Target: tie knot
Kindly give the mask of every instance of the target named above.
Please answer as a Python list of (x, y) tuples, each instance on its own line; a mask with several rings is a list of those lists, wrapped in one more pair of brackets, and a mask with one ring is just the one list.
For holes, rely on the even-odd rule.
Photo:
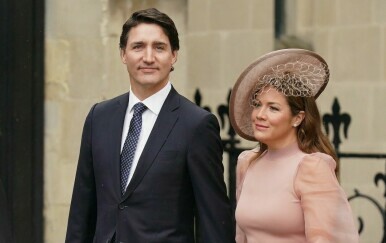
[(134, 110), (134, 115), (141, 115), (147, 108), (143, 103), (139, 102), (135, 104), (133, 108)]

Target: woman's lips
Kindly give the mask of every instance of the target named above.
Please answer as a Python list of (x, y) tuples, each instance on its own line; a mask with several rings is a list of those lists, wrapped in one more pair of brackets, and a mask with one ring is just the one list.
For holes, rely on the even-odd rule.
[(268, 128), (269, 127), (261, 124), (255, 124), (255, 128), (258, 130), (264, 130)]

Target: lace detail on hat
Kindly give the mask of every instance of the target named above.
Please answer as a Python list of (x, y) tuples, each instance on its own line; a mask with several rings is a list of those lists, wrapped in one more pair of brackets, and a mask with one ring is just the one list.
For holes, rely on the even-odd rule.
[[(281, 64), (271, 68), (272, 71), (260, 78), (255, 87), (252, 91), (251, 104), (253, 107), (257, 95), (261, 94), (263, 91), (266, 92), (273, 88), (284, 94), (286, 96), (313, 97), (317, 94), (322, 86), (328, 81), (329, 75), (328, 66), (322, 63), (318, 65), (297, 61), (284, 64)], [(263, 88), (268, 87), (267, 90)]]

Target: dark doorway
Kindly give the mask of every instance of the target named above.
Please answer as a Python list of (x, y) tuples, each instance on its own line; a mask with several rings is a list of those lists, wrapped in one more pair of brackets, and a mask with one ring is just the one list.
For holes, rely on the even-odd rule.
[(3, 190), (1, 200), (6, 202), (5, 206), (9, 217), (8, 227), (13, 237), (13, 242), (32, 242), (36, 243), (43, 242), (43, 134), (44, 76), (44, 0), (0, 0), (0, 129), (0, 178)]

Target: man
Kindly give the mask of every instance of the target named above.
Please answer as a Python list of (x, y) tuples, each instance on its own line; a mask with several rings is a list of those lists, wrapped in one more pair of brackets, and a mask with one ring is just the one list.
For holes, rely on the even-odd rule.
[(1, 178), (0, 179), (0, 243), (9, 243), (14, 241), (12, 241), (11, 228), (11, 222), (9, 218), (9, 213), (8, 208), (6, 195)]
[(172, 20), (165, 14), (155, 9), (146, 9), (134, 13), (123, 26), (120, 42), (121, 59), (127, 68), (130, 80), (130, 92), (93, 106), (85, 121), (79, 159), (69, 217), (66, 242), (104, 242), (147, 243), (157, 242), (168, 243), (188, 243), (192, 242), (219, 243), (234, 242), (234, 229), (230, 207), (223, 178), (222, 147), (219, 135), (219, 126), (215, 116), (198, 107), (177, 93), (169, 81), (169, 75), (177, 58), (179, 47), (178, 33)]

